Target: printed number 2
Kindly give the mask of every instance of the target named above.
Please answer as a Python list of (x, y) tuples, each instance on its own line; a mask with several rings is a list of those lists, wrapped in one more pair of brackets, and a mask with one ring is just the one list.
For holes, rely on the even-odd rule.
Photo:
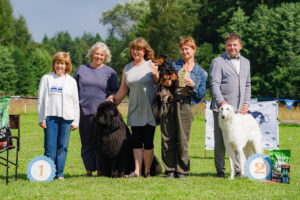
[(263, 173), (263, 174), (266, 172), (262, 171), (265, 167), (265, 165), (264, 164), (259, 162), (260, 163), (255, 163), (255, 167), (257, 168), (255, 171), (255, 173)]
[(40, 167), (40, 176), (43, 176), (43, 165), (38, 166)]

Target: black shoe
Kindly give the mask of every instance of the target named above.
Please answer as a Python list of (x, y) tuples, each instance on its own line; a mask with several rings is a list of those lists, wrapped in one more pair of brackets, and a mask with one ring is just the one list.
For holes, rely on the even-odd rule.
[(179, 178), (185, 178), (185, 175), (180, 173), (176, 173), (176, 176), (174, 177)]
[(166, 177), (167, 179), (171, 178), (175, 178), (175, 176), (174, 172), (168, 172)]
[(225, 173), (220, 171), (221, 172), (217, 172), (216, 177), (219, 178), (225, 178)]

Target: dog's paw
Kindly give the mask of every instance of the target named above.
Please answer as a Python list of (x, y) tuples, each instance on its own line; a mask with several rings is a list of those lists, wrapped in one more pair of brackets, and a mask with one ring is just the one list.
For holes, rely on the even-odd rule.
[(231, 173), (230, 178), (230, 180), (233, 180), (235, 176), (235, 174), (233, 173)]
[(246, 178), (248, 177), (244, 174), (241, 174), (241, 178)]

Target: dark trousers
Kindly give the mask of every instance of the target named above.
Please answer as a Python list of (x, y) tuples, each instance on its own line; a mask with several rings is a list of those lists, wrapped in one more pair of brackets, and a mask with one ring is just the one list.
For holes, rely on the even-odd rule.
[(91, 171), (100, 170), (99, 159), (98, 155), (96, 154), (95, 137), (94, 138), (95, 131), (94, 133), (95, 126), (92, 120), (93, 115), (81, 115), (80, 118), (79, 130), (81, 141), (81, 146), (82, 144), (81, 151), (81, 155), (85, 168), (87, 171)]
[(224, 172), (225, 174), (225, 147), (224, 143), (223, 136), (221, 129), (219, 125), (218, 117), (219, 113), (214, 111), (213, 113), (214, 123), (214, 139), (215, 143), (214, 148), (214, 160), (217, 173), (218, 172)]
[(193, 119), (193, 111), (192, 107), (189, 103), (173, 102), (166, 116), (162, 116), (161, 120), (161, 124), (162, 143), (161, 141), (162, 149), (162, 160), (166, 173), (171, 172), (177, 172), (183, 174), (189, 174), (190, 166), (189, 156), (188, 149), (188, 142), (189, 140), (191, 127)]

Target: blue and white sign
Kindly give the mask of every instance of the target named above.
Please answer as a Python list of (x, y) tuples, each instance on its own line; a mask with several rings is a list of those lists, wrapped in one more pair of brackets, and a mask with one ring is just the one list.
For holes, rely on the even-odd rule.
[[(278, 116), (278, 106), (277, 101), (272, 101), (256, 102), (252, 101), (250, 105), (249, 112), (257, 121), (259, 125), (262, 135), (262, 144), (264, 149), (268, 150), (275, 149), (279, 149), (279, 139)], [(210, 102), (207, 101), (205, 111), (205, 150), (214, 150), (214, 128), (213, 113), (210, 107)]]
[(259, 181), (265, 180), (269, 180), (271, 179), (272, 169), (272, 163), (270, 158), (265, 155), (261, 154), (256, 154), (254, 155), (253, 155), (247, 160), (246, 165), (246, 174), (250, 179), (257, 180), (261, 180)]
[(286, 104), (288, 109), (291, 110), (292, 107), (295, 102), (295, 100), (286, 99), (284, 100)]
[(49, 158), (45, 156), (40, 156), (36, 157), (30, 161), (27, 167), (27, 177), (32, 181), (37, 181), (50, 182), (54, 179), (55, 175), (56, 169), (54, 162)]

